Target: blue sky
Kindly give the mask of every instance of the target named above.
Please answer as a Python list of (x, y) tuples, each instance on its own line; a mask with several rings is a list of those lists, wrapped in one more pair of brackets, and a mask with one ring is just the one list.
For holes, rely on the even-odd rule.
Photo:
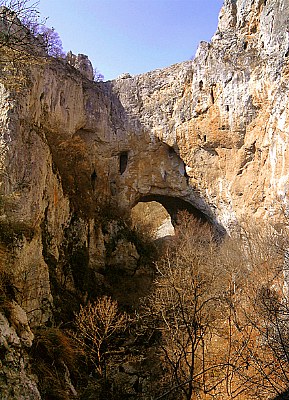
[(209, 41), (217, 28), (218, 14), (224, 0), (40, 0), (39, 7), (42, 16), (49, 17), (45, 25), (53, 27), (59, 34), (66, 52), (70, 50), (75, 54), (82, 53), (88, 55), (93, 64), (104, 76), (106, 80), (113, 79), (122, 73), (128, 72), (133, 75), (168, 66), (175, 63), (187, 60), (195, 54), (198, 44), (202, 40)]

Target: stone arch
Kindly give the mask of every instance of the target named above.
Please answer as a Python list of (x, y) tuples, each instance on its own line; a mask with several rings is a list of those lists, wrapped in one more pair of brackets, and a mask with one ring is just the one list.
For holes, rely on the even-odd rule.
[(187, 201), (177, 197), (164, 195), (153, 194), (149, 194), (139, 198), (137, 203), (140, 202), (150, 202), (154, 201), (159, 203), (163, 205), (163, 206), (168, 212), (171, 217), (173, 225), (175, 224), (177, 219), (177, 215), (179, 211), (183, 211), (186, 210), (196, 218), (205, 223), (210, 223), (210, 222), (207, 216)]
[(226, 235), (226, 231), (225, 228), (188, 201), (176, 196), (172, 196), (159, 194), (149, 194), (140, 196), (133, 206), (141, 202), (157, 202), (161, 204), (167, 211), (171, 218), (172, 224), (176, 225), (178, 212), (182, 211), (186, 211), (188, 212), (202, 223), (209, 224), (211, 227), (215, 237), (218, 240)]
[(133, 225), (148, 233), (152, 238), (157, 239), (173, 236), (175, 235), (175, 230), (173, 225), (171, 219), (170, 215), (163, 205), (159, 202), (153, 201), (142, 202), (140, 201), (132, 208), (131, 213), (131, 218)]

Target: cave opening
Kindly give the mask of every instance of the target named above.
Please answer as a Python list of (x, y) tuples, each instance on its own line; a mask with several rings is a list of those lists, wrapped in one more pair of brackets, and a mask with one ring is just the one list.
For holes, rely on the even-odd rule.
[(212, 92), (210, 92), (212, 104), (216, 103), (215, 102), (214, 90), (212, 86), (211, 91)]
[(91, 182), (92, 190), (95, 191), (96, 179), (97, 181), (97, 175), (95, 169), (94, 170), (91, 175)]
[(119, 158), (119, 171), (121, 175), (126, 171), (128, 162), (128, 153), (127, 151), (125, 152), (120, 153)]

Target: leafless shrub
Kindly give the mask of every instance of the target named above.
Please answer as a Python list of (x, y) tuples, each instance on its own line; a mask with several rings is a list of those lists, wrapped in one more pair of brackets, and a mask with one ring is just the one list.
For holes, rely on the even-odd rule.
[(105, 371), (106, 359), (109, 355), (110, 344), (117, 334), (125, 330), (128, 322), (128, 318), (126, 314), (118, 312), (118, 306), (117, 302), (106, 296), (104, 296), (93, 303), (89, 303), (85, 306), (81, 306), (80, 310), (75, 319), (76, 331), (75, 337), (78, 343), (85, 353), (90, 362), (94, 365), (99, 376), (105, 376)]
[(179, 216), (179, 222), (176, 232), (177, 236), (174, 244), (168, 248), (167, 252), (161, 261), (157, 263), (157, 277), (155, 281), (153, 294), (149, 297), (146, 310), (147, 324), (154, 324), (155, 328), (161, 332), (160, 345), (163, 351), (166, 367), (169, 371), (170, 388), (168, 393), (174, 390), (188, 400), (202, 392), (205, 393), (214, 392), (215, 388), (222, 379), (222, 371), (225, 361), (221, 355), (216, 358), (216, 352), (211, 345), (212, 339), (220, 335), (220, 325), (225, 312), (222, 300), (223, 283), (226, 284), (221, 267), (217, 269), (214, 260), (216, 247), (209, 228), (201, 224), (186, 214)]
[(159, 344), (162, 350), (169, 385), (157, 399), (167, 398), (172, 392), (190, 400), (194, 395), (204, 399), (208, 395), (218, 399), (247, 399), (270, 398), (283, 392), (288, 388), (289, 367), (288, 316), (288, 301), (284, 284), (284, 249), (287, 243), (274, 229), (248, 225), (233, 237), (227, 238), (219, 245), (214, 242), (209, 228), (198, 223), (189, 216), (185, 214), (180, 217), (180, 222), (176, 229), (176, 238), (161, 261), (157, 263), (157, 274), (152, 295), (145, 301), (143, 323), (147, 328), (161, 332)]
[(39, 1), (21, 0), (1, 0), (0, 5), (0, 66), (1, 80), (11, 89), (18, 91), (30, 82), (30, 68), (26, 67), (41, 66), (47, 62), (49, 56), (60, 58), (64, 57), (61, 40), (53, 28), (49, 28), (45, 26), (45, 19), (41, 18), (38, 8)]
[(93, 71), (93, 80), (96, 82), (102, 82), (104, 79), (104, 75), (96, 68), (94, 68)]
[(46, 53), (50, 56), (57, 58), (63, 59), (65, 58), (65, 54), (63, 50), (62, 43), (62, 42), (59, 35), (55, 30), (54, 28), (50, 28), (46, 26), (42, 25), (37, 29), (37, 34), (36, 36), (40, 39), (44, 46)]

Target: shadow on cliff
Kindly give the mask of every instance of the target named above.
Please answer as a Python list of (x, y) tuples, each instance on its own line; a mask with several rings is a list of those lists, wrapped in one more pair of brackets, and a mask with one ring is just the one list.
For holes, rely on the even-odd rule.
[[(119, 171), (122, 176), (127, 166), (123, 170), (122, 157), (127, 156), (130, 147), (129, 138), (134, 138), (134, 143), (137, 143), (142, 154), (140, 158), (142, 163), (145, 160), (147, 167), (144, 172), (145, 185), (147, 188), (147, 192), (140, 191), (138, 192), (141, 168), (135, 161), (136, 157), (134, 153), (134, 162), (138, 170), (134, 171), (130, 171), (130, 175), (135, 175), (136, 177), (134, 198), (130, 199), (132, 208), (139, 202), (143, 202), (156, 201), (163, 205), (169, 213), (174, 222), (178, 212), (185, 210), (201, 221), (209, 223), (213, 228), (216, 237), (220, 238), (226, 235), (226, 230), (221, 224), (217, 222), (215, 215), (210, 206), (197, 190), (190, 186), (190, 179), (186, 172), (186, 165), (181, 157), (177, 144), (171, 146), (152, 134), (148, 129), (140, 120), (137, 113), (128, 114), (122, 103), (120, 98), (117, 93), (116, 85), (113, 80), (103, 83), (103, 89), (107, 96), (111, 101), (111, 121), (123, 134), (123, 136), (128, 138), (123, 148), (119, 147), (119, 163), (120, 161)], [(153, 175), (150, 182), (148, 176), (151, 168), (150, 161), (149, 152), (153, 153), (151, 157), (156, 159), (156, 166), (159, 166), (159, 171), (153, 170), (154, 175), (158, 174), (161, 178), (160, 180), (162, 186), (158, 186), (154, 181)], [(123, 181), (117, 180), (109, 183), (114, 183), (114, 193), (119, 192), (125, 188), (120, 187)], [(171, 171), (162, 170), (160, 156), (165, 158), (166, 164), (171, 166)], [(176, 189), (179, 181), (179, 197)], [(169, 179), (170, 173), (174, 178)], [(126, 164), (130, 162), (126, 158)], [(125, 81), (132, 78), (126, 78)]]
[(226, 232), (225, 228), (220, 224), (215, 221), (211, 221), (210, 217), (201, 211), (188, 201), (184, 200), (184, 199), (171, 196), (160, 195), (156, 194), (148, 194), (150, 195), (141, 196), (137, 202), (152, 202), (154, 201), (160, 203), (166, 209), (169, 214), (171, 218), (172, 223), (175, 227), (178, 221), (178, 216), (180, 212), (186, 211), (198, 221), (203, 224), (208, 224), (212, 228), (214, 236), (217, 240), (225, 236)]

